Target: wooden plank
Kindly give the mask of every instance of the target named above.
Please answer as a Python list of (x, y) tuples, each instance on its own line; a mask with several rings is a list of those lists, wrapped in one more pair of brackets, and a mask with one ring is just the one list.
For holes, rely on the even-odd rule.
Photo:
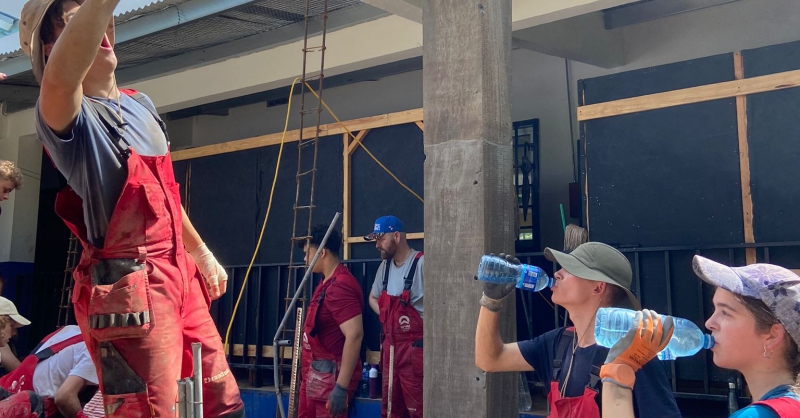
[[(263, 345), (261, 354), (263, 358), (272, 359), (274, 350), (273, 351), (273, 346), (269, 345)], [(282, 347), (282, 354), (281, 359), (292, 359), (293, 355), (292, 348), (290, 347)]]
[(381, 353), (380, 351), (376, 351), (366, 350), (366, 357), (365, 361), (369, 364), (373, 365), (377, 365), (380, 363), (381, 357)]
[(786, 72), (690, 88), (589, 105), (578, 107), (578, 121), (583, 121), (671, 107), (676, 106), (741, 96), (752, 94), (792, 88), (800, 86), (800, 70)]
[[(200, 147), (177, 151), (171, 153), (172, 160), (177, 161), (245, 150), (280, 144), (283, 132)], [(398, 125), (408, 123), (413, 123), (422, 119), (423, 110), (419, 108), (405, 111), (345, 121), (343, 123), (352, 133), (363, 130)], [(320, 126), (319, 136), (324, 137), (346, 133), (346, 129), (337, 123)], [(299, 129), (286, 132), (285, 143), (299, 141)], [(303, 138), (314, 137), (314, 128), (306, 128), (304, 132)]]
[[(359, 145), (370, 131), (369, 129), (364, 129), (356, 134), (355, 140), (345, 149), (347, 149), (348, 155), (353, 155), (352, 154)], [(345, 135), (349, 137), (349, 134), (345, 133)]]
[[(422, 239), (424, 239), (424, 235), (423, 231), (418, 233), (407, 233), (406, 236), (407, 240)], [(352, 244), (355, 243), (361, 243), (365, 242), (362, 236), (358, 236), (360, 237), (349, 237), (345, 242)]]
[[(748, 139), (747, 124), (747, 96), (737, 96), (736, 100), (738, 139), (742, 196), (742, 206), (744, 230), (744, 239), (745, 243), (755, 243), (753, 223), (753, 204), (751, 190), (751, 182)], [(744, 69), (742, 56), (740, 52), (736, 52), (734, 56), (735, 79), (740, 80), (744, 79)], [(746, 262), (748, 265), (756, 263), (756, 248), (748, 248), (745, 250)]]
[(418, 121), (414, 123), (419, 127), (420, 130), (424, 132), (424, 125), (423, 121)]
[(342, 232), (344, 245), (343, 254), (343, 259), (347, 261), (350, 257), (350, 244), (348, 240), (350, 237), (350, 232), (351, 228), (350, 223), (351, 211), (350, 207), (351, 193), (351, 161), (349, 148), (350, 146), (350, 137), (348, 133), (343, 133), (343, 195)]
[(247, 356), (250, 357), (255, 357), (257, 352), (257, 346), (255, 345), (248, 345), (247, 348)]
[(244, 352), (244, 345), (242, 344), (234, 344), (233, 347), (233, 355), (236, 356), (243, 356)]

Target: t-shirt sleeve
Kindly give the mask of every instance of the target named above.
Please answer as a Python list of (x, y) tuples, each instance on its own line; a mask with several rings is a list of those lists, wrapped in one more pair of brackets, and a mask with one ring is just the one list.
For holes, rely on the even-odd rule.
[(518, 342), (518, 346), (523, 357), (534, 369), (534, 375), (538, 381), (543, 382), (546, 386), (552, 379), (552, 362), (554, 355), (554, 345), (557, 337), (561, 335), (562, 328), (558, 328), (547, 332), (533, 339)]
[(657, 359), (653, 359), (636, 372), (636, 380), (633, 392), (635, 400), (635, 408), (638, 417), (669, 418), (680, 418), (681, 414), (674, 397), (670, 383), (667, 374), (665, 363)]
[(69, 374), (71, 376), (75, 376), (80, 377), (93, 384), (98, 385), (98, 379), (95, 368), (85, 343), (79, 343), (74, 346), (75, 352), (74, 356), (75, 362), (73, 367)]
[(347, 282), (346, 279), (341, 279), (343, 283), (336, 283), (328, 289), (324, 304), (330, 311), (333, 318), (339, 325), (363, 313), (363, 295), (352, 284)]
[[(78, 134), (86, 129), (86, 113), (88, 104), (85, 99), (82, 102), (80, 110), (72, 130), (67, 134), (60, 136), (54, 133), (44, 120), (41, 114), (38, 100), (35, 109), (35, 117), (37, 136), (39, 140), (44, 146), (50, 156), (54, 161), (59, 162), (63, 161), (71, 163), (77, 154), (76, 150), (79, 145), (74, 139)], [(72, 164), (58, 164), (61, 166), (72, 166)]]
[(412, 286), (410, 290), (410, 302), (414, 304), (423, 298), (423, 292), (424, 262), (424, 255), (420, 257), (417, 266), (417, 270), (415, 271), (415, 275)]
[(372, 286), (371, 295), (376, 298), (380, 297), (380, 295), (383, 290), (383, 280), (384, 270), (387, 266), (387, 262), (383, 261), (376, 272), (375, 279)]

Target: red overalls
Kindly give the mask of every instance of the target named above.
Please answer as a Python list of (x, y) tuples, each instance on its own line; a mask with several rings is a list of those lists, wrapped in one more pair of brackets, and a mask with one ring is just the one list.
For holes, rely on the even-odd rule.
[[(335, 284), (339, 269), (348, 269), (343, 265), (339, 265), (331, 278), (316, 287), (308, 307), (307, 314), (303, 329), (303, 348), (301, 362), (301, 374), (302, 378), (299, 395), (298, 418), (326, 418), (330, 417), (326, 406), (329, 396), (333, 389), (341, 367), (342, 356), (327, 352), (317, 337), (317, 333), (315, 329), (318, 311), (321, 307), (328, 289)], [(356, 362), (347, 391), (349, 401), (353, 396), (361, 378), (359, 358)]]
[[(53, 356), (64, 349), (68, 347), (83, 341), (83, 335), (77, 335), (52, 345), (38, 354), (37, 352), (40, 347), (52, 337), (61, 330), (59, 329), (44, 338), (34, 349), (31, 354), (24, 358), (22, 362), (18, 367), (8, 374), (0, 378), (0, 386), (12, 394), (18, 394), (24, 391), (34, 391), (33, 380), (34, 372), (39, 362)], [(58, 410), (52, 398), (43, 398), (45, 417), (53, 417), (58, 411)], [(26, 417), (30, 414), (25, 414), (9, 413), (8, 409), (10, 404), (0, 402), (0, 417)], [(13, 406), (15, 412), (19, 406)], [(22, 396), (23, 403), (27, 396)]]
[(781, 397), (762, 401), (754, 402), (753, 405), (761, 405), (766, 406), (773, 410), (780, 418), (792, 418), (800, 416), (800, 402), (793, 398), (785, 397)]
[(566, 384), (566, 380), (560, 383), (560, 374), (563, 370), (562, 365), (562, 361), (567, 350), (572, 350), (572, 345), (574, 332), (574, 328), (567, 328), (563, 332), (559, 341), (555, 357), (553, 361), (553, 380), (550, 384), (550, 390), (548, 394), (549, 418), (601, 418), (601, 413), (596, 400), (598, 393), (598, 385), (600, 381), (599, 374), (599, 367), (596, 371), (594, 365), (589, 383), (581, 396), (573, 397), (561, 397), (560, 384)]
[(380, 321), (385, 335), (381, 350), (382, 378), (382, 400), (381, 417), (402, 418), (423, 418), (423, 321), (416, 309), (410, 303), (410, 293), (419, 259), (424, 255), (418, 251), (404, 280), (404, 290), (400, 296), (390, 296), (386, 291), (388, 283), (391, 260), (385, 260), (384, 265), (383, 289), (378, 300)]
[[(70, 187), (59, 193), (56, 202), (56, 212), (81, 241), (83, 248), (81, 260), (74, 272), (73, 302), (76, 317), (97, 370), (107, 417), (127, 417), (176, 416), (177, 380), (192, 375), (191, 342), (202, 342), (203, 401), (206, 417), (243, 416), (244, 408), (236, 382), (228, 367), (220, 337), (208, 311), (209, 303), (207, 292), (194, 263), (188, 256), (182, 241), (182, 216), (179, 191), (169, 156), (145, 157), (119, 143), (114, 143), (126, 156), (128, 176), (110, 220), (103, 249), (88, 243), (81, 199)], [(97, 271), (115, 271), (113, 267), (122, 265), (127, 274), (98, 277)]]

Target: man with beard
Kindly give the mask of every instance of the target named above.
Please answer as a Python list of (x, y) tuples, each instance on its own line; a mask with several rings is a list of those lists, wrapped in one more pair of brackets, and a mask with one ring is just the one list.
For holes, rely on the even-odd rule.
[(404, 417), (421, 418), (423, 414), (423, 275), (424, 257), (422, 253), (414, 250), (408, 245), (403, 224), (397, 217), (389, 215), (378, 218), (375, 222), (373, 232), (364, 238), (369, 241), (374, 241), (383, 261), (377, 272), (369, 298), (370, 307), (378, 314), (383, 328), (384, 338), (382, 342), (381, 354), (383, 395), (381, 418)]

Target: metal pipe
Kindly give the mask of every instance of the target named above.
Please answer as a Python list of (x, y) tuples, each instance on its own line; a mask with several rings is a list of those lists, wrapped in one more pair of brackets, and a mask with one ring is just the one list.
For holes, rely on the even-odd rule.
[[(274, 376), (278, 408), (282, 418), (286, 418), (286, 413), (283, 407), (281, 396), (281, 389), (279, 383), (279, 373), (280, 371), (278, 355), (279, 354), (278, 343), (282, 332), (285, 327), (290, 315), (293, 311), (295, 305), (300, 295), (304, 290), (304, 286), (312, 274), (312, 270), (322, 251), (317, 251), (306, 269), (304, 276), (295, 293), (286, 311), (273, 339), (273, 348)], [(318, 246), (323, 249), (331, 233), (339, 220), (341, 213), (337, 211), (322, 240)]]
[(203, 385), (202, 362), (202, 344), (199, 342), (193, 342), (192, 346), (194, 369), (193, 386), (193, 394), (194, 402), (190, 406), (194, 411), (194, 418), (203, 418)]
[(186, 384), (185, 380), (181, 379), (177, 381), (178, 385), (178, 414), (179, 418), (188, 418), (187, 412), (186, 393)]

